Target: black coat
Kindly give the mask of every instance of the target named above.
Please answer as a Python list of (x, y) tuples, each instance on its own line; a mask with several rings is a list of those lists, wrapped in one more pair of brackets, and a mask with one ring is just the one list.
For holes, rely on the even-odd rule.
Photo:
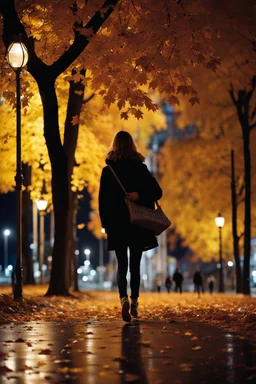
[[(152, 232), (130, 223), (128, 211), (125, 201), (125, 195), (115, 177), (108, 166), (103, 168), (100, 182), (99, 201), (99, 210), (102, 226), (106, 229), (108, 240), (108, 250), (114, 250), (123, 245), (132, 246), (143, 251), (151, 249), (158, 245), (156, 238)], [(162, 191), (158, 183), (148, 170), (147, 166), (140, 161), (136, 160), (124, 160), (107, 161), (113, 168), (128, 193), (131, 192), (137, 192), (139, 195), (138, 203), (153, 209), (154, 207), (154, 202), (162, 197)]]
[(182, 281), (183, 281), (183, 277), (181, 273), (177, 271), (176, 271), (173, 276), (173, 280), (176, 284), (177, 285), (181, 285)]
[(202, 277), (200, 272), (196, 271), (194, 274), (193, 281), (195, 285), (202, 285)]

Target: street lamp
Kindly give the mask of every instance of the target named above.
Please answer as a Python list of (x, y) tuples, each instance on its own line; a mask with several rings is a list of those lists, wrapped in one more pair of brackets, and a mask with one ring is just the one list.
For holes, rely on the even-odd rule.
[(47, 207), (48, 202), (41, 196), (37, 201), (36, 199), (36, 204), (39, 211), (40, 216), (40, 220), (39, 224), (40, 226), (39, 239), (39, 262), (40, 280), (40, 284), (44, 283), (43, 282), (43, 272), (44, 252), (44, 236), (45, 238), (44, 229), (44, 219), (45, 211)]
[(223, 218), (219, 212), (218, 215), (215, 219), (216, 226), (219, 228), (219, 266), (220, 264), (219, 273), (219, 292), (222, 293), (224, 292), (224, 287), (223, 268), (222, 249), (222, 228), (224, 225), (225, 221), (224, 216)]
[(16, 249), (16, 258), (15, 279), (13, 291), (15, 300), (22, 300), (22, 186), (23, 180), (21, 160), (21, 111), (20, 88), (20, 77), (21, 69), (27, 64), (28, 60), (28, 52), (26, 46), (21, 42), (15, 42), (11, 43), (7, 51), (7, 59), (9, 64), (15, 72), (16, 76), (16, 175), (15, 179), (16, 199), (16, 207), (17, 211), (16, 220), (16, 230), (17, 234)]
[(86, 254), (86, 259), (89, 260), (89, 257), (91, 253), (90, 249), (85, 249), (84, 252), (85, 256)]
[(9, 229), (5, 229), (3, 232), (4, 236), (4, 264), (3, 269), (5, 274), (5, 271), (8, 265), (8, 238), (11, 232)]

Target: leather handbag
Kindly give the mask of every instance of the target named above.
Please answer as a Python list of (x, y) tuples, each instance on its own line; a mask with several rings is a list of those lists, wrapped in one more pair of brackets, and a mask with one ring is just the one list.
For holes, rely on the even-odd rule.
[[(164, 213), (157, 201), (155, 202), (157, 207), (156, 209), (152, 209), (136, 203), (129, 200), (126, 197), (125, 200), (128, 210), (131, 223), (147, 229), (151, 231), (156, 235), (159, 235), (171, 225), (171, 222)], [(124, 187), (120, 180), (113, 169), (110, 165), (108, 165), (111, 171), (115, 177), (126, 196), (127, 196), (127, 192)]]

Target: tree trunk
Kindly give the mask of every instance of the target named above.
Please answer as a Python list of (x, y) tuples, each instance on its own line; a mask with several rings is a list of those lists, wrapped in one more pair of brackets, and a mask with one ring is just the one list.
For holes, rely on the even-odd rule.
[(73, 192), (73, 235), (74, 243), (73, 241), (74, 247), (72, 260), (73, 264), (73, 289), (75, 292), (79, 292), (78, 276), (77, 272), (78, 266), (78, 256), (75, 252), (75, 251), (77, 247), (77, 222), (76, 218), (77, 218), (78, 205), (78, 201), (77, 194)]
[(30, 243), (29, 239), (30, 227), (30, 194), (28, 188), (31, 184), (31, 167), (23, 163), (23, 173), (24, 179), (23, 183), (26, 188), (22, 194), (22, 202), (23, 206), (22, 215), (22, 246), (23, 264), (23, 268), (24, 272), (23, 279), (24, 284), (35, 284), (33, 265), (32, 258), (30, 254), (30, 246), (29, 248)]
[(250, 149), (249, 130), (247, 130), (247, 127), (243, 127), (243, 143), (244, 157), (245, 179), (245, 204), (244, 227), (244, 255), (243, 278), (243, 294), (250, 294), (250, 267), (251, 245), (251, 160)]
[(240, 261), (239, 242), (239, 238), (237, 234), (237, 199), (236, 190), (235, 173), (234, 154), (234, 150), (232, 150), (231, 153), (231, 187), (232, 209), (232, 224), (233, 242), (233, 246), (235, 262), (236, 274), (236, 292), (241, 294), (242, 290), (242, 283), (241, 266)]
[[(253, 77), (251, 85), (253, 85), (249, 91), (245, 90), (239, 90), (236, 97), (233, 89), (231, 84), (230, 96), (236, 108), (238, 116), (242, 131), (243, 143), (244, 167), (245, 179), (244, 177), (245, 185), (245, 198), (244, 221), (244, 255), (243, 278), (243, 294), (250, 294), (250, 268), (251, 246), (251, 165), (250, 142), (250, 131), (256, 126), (253, 123), (253, 112), (250, 116), (250, 101), (252, 100), (252, 96), (256, 88), (256, 77)], [(250, 120), (252, 120), (252, 124), (250, 126)]]
[[(79, 82), (70, 81), (69, 95), (68, 100), (67, 112), (65, 124), (64, 143), (64, 148), (66, 153), (67, 159), (69, 194), (69, 203), (68, 226), (68, 261), (67, 278), (69, 282), (69, 286), (73, 283), (78, 291), (78, 284), (74, 284), (77, 280), (77, 271), (74, 252), (75, 250), (75, 242), (73, 226), (75, 210), (74, 197), (74, 193), (71, 188), (72, 175), (75, 164), (75, 152), (77, 143), (79, 128), (79, 122), (73, 126), (72, 121), (74, 116), (80, 117), (83, 105), (83, 99), (85, 87), (84, 83), (80, 80)], [(81, 76), (85, 76), (86, 71), (84, 70), (80, 71)], [(76, 73), (73, 69), (72, 76)]]
[(74, 273), (76, 273), (76, 269), (74, 272), (73, 264), (73, 260), (75, 248), (75, 245), (73, 233), (73, 223), (74, 207), (73, 194), (71, 190), (69, 190), (69, 202), (68, 223), (68, 234), (67, 255), (67, 261), (68, 259), (67, 272), (66, 270), (67, 275), (68, 287), (71, 288), (74, 278)]
[[(16, 10), (14, 0), (6, 0), (0, 2), (0, 12), (3, 16), (3, 39), (6, 50), (12, 41), (13, 36), (20, 34), (22, 42), (24, 42), (28, 49), (29, 59), (27, 65), (27, 69), (37, 82), (42, 101), (44, 116), (44, 133), (47, 147), (52, 169), (52, 197), (54, 209), (55, 227), (55, 240), (53, 249), (52, 270), (49, 288), (46, 295), (68, 295), (68, 282), (66, 278), (67, 265), (68, 221), (68, 206), (70, 186), (70, 180), (69, 175), (72, 175), (73, 165), (71, 168), (72, 160), (74, 163), (74, 156), (70, 155), (71, 162), (67, 160), (67, 153), (74, 153), (75, 147), (70, 151), (63, 147), (60, 137), (58, 117), (58, 104), (54, 86), (55, 81), (79, 56), (87, 46), (91, 40), (77, 31), (74, 35), (74, 40), (68, 51), (67, 49), (61, 57), (50, 66), (46, 65), (36, 54), (33, 39), (28, 36)], [(106, 0), (100, 10), (99, 8), (83, 28), (91, 30), (94, 36), (114, 10), (119, 0)], [(76, 146), (78, 127), (72, 125), (72, 129), (75, 133), (76, 139), (71, 141), (70, 143), (66, 141), (66, 145)], [(71, 119), (76, 113), (72, 114), (72, 109), (68, 109), (67, 122), (71, 127)], [(78, 95), (74, 93), (73, 104)], [(82, 108), (82, 97), (79, 98)], [(75, 22), (74, 29), (78, 26)], [(77, 85), (73, 83), (74, 89)], [(78, 103), (77, 108), (81, 110)]]
[(44, 134), (51, 164), (52, 170), (52, 195), (54, 210), (55, 234), (55, 239), (53, 249), (52, 268), (49, 287), (46, 295), (68, 295), (68, 283), (66, 278), (67, 260), (68, 219), (68, 194), (69, 190), (68, 185), (67, 159), (60, 137), (58, 119), (58, 107), (56, 94), (54, 86), (54, 82), (47, 78), (47, 82), (42, 80), (38, 83), (43, 105), (44, 117)]
[(38, 264), (38, 211), (36, 203), (36, 201), (32, 201), (32, 222), (33, 240), (33, 261), (36, 261)]

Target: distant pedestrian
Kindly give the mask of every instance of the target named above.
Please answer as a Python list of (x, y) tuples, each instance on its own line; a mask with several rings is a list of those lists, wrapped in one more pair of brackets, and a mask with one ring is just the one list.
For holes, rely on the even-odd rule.
[(177, 267), (176, 269), (172, 279), (175, 283), (175, 292), (176, 292), (180, 291), (178, 292), (182, 293), (182, 288), (183, 276)]
[(165, 281), (165, 286), (167, 290), (168, 293), (170, 293), (171, 285), (172, 287), (172, 282), (169, 274), (168, 274)]
[(209, 291), (212, 295), (214, 289), (214, 285), (216, 280), (213, 274), (210, 274), (207, 279), (208, 289), (209, 287)]
[(195, 292), (199, 293), (198, 294), (199, 297), (201, 292), (204, 293), (203, 279), (201, 273), (200, 269), (199, 271), (198, 269), (194, 274), (193, 280), (195, 288)]
[(161, 276), (159, 274), (156, 278), (156, 282), (157, 292), (159, 293), (161, 292), (162, 280)]

